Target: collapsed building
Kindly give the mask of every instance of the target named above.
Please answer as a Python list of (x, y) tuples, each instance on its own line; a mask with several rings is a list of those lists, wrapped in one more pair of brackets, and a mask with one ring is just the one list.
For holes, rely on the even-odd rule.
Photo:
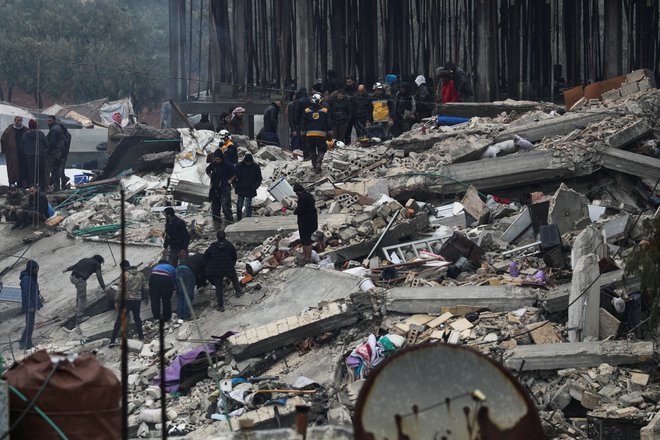
[[(239, 250), (237, 269), (247, 294), (239, 298), (227, 296), (227, 312), (214, 311), (212, 288), (199, 289), (193, 300), (196, 320), (167, 322), (165, 340), (168, 433), (189, 438), (234, 438), (232, 432), (290, 427), (303, 406), (310, 438), (353, 438), (352, 428), (361, 414), (360, 390), (387, 357), (411, 347), (442, 343), (467, 347), (504, 365), (533, 401), (546, 438), (606, 438), (607, 432), (637, 432), (637, 438), (653, 438), (660, 415), (660, 387), (656, 379), (655, 341), (638, 277), (625, 276), (625, 259), (645, 237), (644, 220), (659, 217), (660, 143), (660, 93), (647, 73), (637, 70), (601, 99), (580, 97), (570, 108), (519, 101), (478, 104), (498, 110), (493, 116), (475, 117), (457, 126), (438, 126), (430, 121), (393, 140), (335, 148), (326, 155), (322, 176), (294, 153), (234, 135), (240, 154), (253, 153), (265, 179), (253, 203), (255, 215), (224, 228)], [(206, 156), (219, 144), (215, 133), (188, 129), (145, 131), (122, 141), (100, 178), (52, 197), (56, 213), (47, 230), (9, 236), (3, 257), (2, 330), (10, 339), (3, 343), (2, 358), (19, 364), (23, 355), (12, 346), (23, 326), (10, 294), (21, 265), (14, 252), (41, 260), (46, 307), (39, 312), (34, 336), (40, 350), (68, 353), (95, 352), (99, 362), (120, 377), (120, 352), (107, 346), (116, 314), (107, 304), (118, 292), (121, 209), (118, 188), (124, 191), (126, 219), (125, 248), (127, 259), (146, 271), (158, 261), (162, 248), (162, 209), (171, 205), (187, 223), (192, 237), (190, 252), (202, 252), (215, 240), (207, 195)], [(161, 422), (157, 325), (148, 320), (152, 313), (143, 305), (146, 340), (128, 339), (128, 424), (132, 438), (160, 437)], [(60, 276), (64, 263), (94, 253), (105, 256), (110, 287), (93, 293), (85, 320), (76, 326), (72, 312), (73, 290)], [(303, 183), (315, 197), (320, 218), (312, 264), (301, 266), (292, 182)], [(298, 438), (290, 431), (278, 431), (283, 438)]]

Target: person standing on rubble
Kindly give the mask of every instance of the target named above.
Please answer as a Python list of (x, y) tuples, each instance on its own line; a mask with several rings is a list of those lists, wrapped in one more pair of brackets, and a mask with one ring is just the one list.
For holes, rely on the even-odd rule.
[(176, 216), (174, 209), (171, 207), (167, 207), (164, 211), (166, 223), (165, 228), (164, 248), (167, 253), (168, 250), (168, 261), (171, 265), (176, 266), (180, 258), (186, 258), (190, 241), (190, 236), (186, 224), (184, 220)]
[(28, 195), (25, 201), (16, 212), (16, 222), (12, 228), (13, 229), (19, 228), (23, 229), (31, 225), (35, 227), (41, 222), (45, 221), (49, 216), (49, 205), (48, 200), (45, 194), (38, 189), (40, 188), (33, 184), (28, 190)]
[(180, 319), (185, 320), (189, 320), (192, 315), (185, 297), (186, 293), (189, 297), (191, 305), (192, 304), (195, 292), (195, 287), (201, 287), (207, 284), (205, 275), (206, 263), (203, 254), (198, 253), (190, 256), (181, 263), (176, 269), (176, 277), (178, 290), (177, 307), (177, 314)]
[(96, 274), (99, 285), (105, 291), (106, 285), (102, 276), (102, 265), (104, 261), (103, 257), (99, 255), (95, 255), (91, 258), (84, 258), (80, 260), (75, 264), (65, 269), (63, 273), (71, 271), (70, 282), (76, 287), (76, 317), (78, 321), (82, 317), (86, 306), (87, 298), (87, 281), (92, 274)]
[[(143, 274), (135, 267), (130, 265), (128, 261), (124, 260), (120, 264), (126, 292), (126, 321), (128, 325), (129, 313), (132, 313), (139, 341), (144, 339), (142, 321), (140, 316), (142, 299), (149, 303), (149, 293), (147, 283)], [(110, 341), (109, 347), (114, 348), (121, 325), (122, 314), (120, 309), (121, 303), (121, 292), (118, 292), (115, 299), (115, 308), (118, 312)]]
[(392, 136), (396, 137), (405, 132), (409, 131), (414, 121), (414, 116), (416, 112), (416, 105), (414, 97), (410, 93), (410, 85), (404, 82), (400, 86), (399, 90), (396, 96), (394, 104), (393, 117)]
[(215, 131), (214, 125), (213, 124), (209, 119), (209, 114), (205, 112), (201, 114), (201, 118), (200, 121), (195, 124), (194, 127), (195, 130), (204, 130)]
[(5, 155), (9, 185), (16, 184), (22, 188), (26, 188), (28, 176), (26, 160), (21, 148), (21, 142), (23, 135), (29, 130), (23, 124), (23, 118), (20, 116), (14, 116), (14, 123), (5, 129), (0, 139), (1, 152)]
[(278, 128), (278, 121), (280, 109), (282, 105), (282, 100), (278, 98), (273, 101), (265, 110), (263, 116), (263, 127), (260, 131), (256, 139), (266, 145), (280, 146), (280, 144), (277, 132)]
[(122, 116), (120, 112), (115, 112), (112, 116), (113, 122), (108, 126), (107, 147), (107, 156), (109, 157), (112, 155), (120, 141), (127, 136), (122, 126)]
[(292, 135), (291, 146), (291, 150), (301, 149), (303, 153), (303, 160), (309, 160), (309, 152), (304, 135), (303, 136), (301, 126), (303, 117), (306, 109), (311, 105), (311, 100), (308, 96), (308, 92), (305, 86), (301, 86), (295, 93), (295, 98), (293, 108), (293, 120), (290, 112), (289, 121), (291, 128), (291, 137)]
[(434, 97), (426, 83), (426, 78), (422, 75), (418, 75), (414, 82), (417, 86), (417, 90), (415, 94), (416, 110), (416, 120), (421, 122), (425, 118), (430, 118), (434, 109)]
[(303, 246), (303, 255), (305, 263), (311, 263), (312, 259), (312, 234), (318, 230), (318, 213), (315, 204), (315, 199), (300, 183), (296, 183), (293, 188), (298, 200), (296, 209), (294, 210), (294, 214), (297, 215), (297, 222), (301, 243)]
[(385, 92), (385, 87), (381, 82), (376, 82), (373, 86), (373, 94), (371, 98), (372, 110), (372, 124), (374, 128), (371, 132), (373, 136), (379, 137), (383, 139), (387, 137), (389, 127), (393, 124), (392, 113), (393, 102), (389, 98)]
[(243, 293), (235, 268), (237, 260), (237, 254), (236, 249), (232, 243), (226, 239), (226, 235), (224, 230), (219, 230), (216, 235), (217, 241), (211, 244), (204, 254), (204, 258), (206, 265), (205, 276), (214, 286), (216, 291), (217, 309), (221, 312), (225, 311), (223, 294), (224, 288), (224, 279), (227, 278), (232, 282), (235, 292), (236, 297), (240, 297)]
[(220, 144), (218, 148), (219, 148), (223, 155), (224, 159), (230, 162), (235, 166), (238, 162), (238, 150), (236, 146), (233, 142), (231, 134), (228, 130), (220, 130), (219, 134), (222, 144)]
[(44, 133), (37, 129), (37, 120), (31, 119), (28, 124), (28, 131), (22, 136), (21, 143), (21, 148), (26, 160), (26, 167), (28, 174), (27, 186), (38, 185), (42, 191), (46, 191), (48, 182), (47, 175), (46, 151), (49, 146)]
[(323, 158), (327, 149), (326, 140), (331, 140), (333, 134), (330, 122), (329, 110), (321, 106), (321, 94), (313, 94), (311, 102), (311, 106), (305, 109), (301, 124), (301, 130), (305, 138), (311, 161), (316, 173), (320, 173)]
[(206, 174), (210, 176), (211, 182), (209, 192), (209, 200), (211, 203), (211, 209), (214, 223), (218, 229), (222, 224), (221, 209), (227, 223), (233, 223), (234, 220), (231, 207), (231, 189), (230, 187), (232, 179), (235, 175), (235, 166), (224, 159), (223, 153), (218, 149), (213, 154), (213, 161), (206, 167)]
[(362, 83), (358, 87), (356, 96), (351, 98), (357, 136), (362, 137), (366, 136), (366, 127), (370, 127), (373, 119), (373, 107), (371, 99), (368, 94), (366, 88)]
[(441, 101), (443, 104), (447, 103), (456, 102), (460, 102), (460, 97), (455, 85), (452, 71), (444, 69), (439, 72), (441, 97)]
[(19, 345), (20, 349), (31, 349), (33, 345), (32, 341), (32, 337), (36, 315), (36, 311), (43, 307), (38, 280), (38, 276), (39, 266), (37, 262), (33, 260), (28, 260), (26, 266), (25, 270), (20, 273), (21, 301), (21, 312), (26, 314), (25, 320), (26, 324)]
[(236, 168), (236, 173), (233, 179), (235, 191), (238, 197), (237, 204), (237, 220), (242, 220), (243, 208), (245, 205), (245, 217), (252, 217), (252, 198), (257, 195), (257, 190), (260, 186), (262, 181), (262, 175), (259, 165), (255, 163), (252, 155), (248, 153), (243, 160)]
[(49, 182), (50, 186), (54, 191), (58, 191), (66, 186), (68, 179), (64, 174), (64, 170), (68, 154), (68, 150), (70, 146), (70, 139), (67, 131), (64, 126), (58, 123), (54, 115), (48, 115), (47, 122), (49, 128), (49, 132), (46, 136), (48, 143), (47, 155), (49, 167), (50, 177)]
[(231, 134), (236, 135), (244, 135), (244, 120), (243, 122), (245, 110), (243, 107), (237, 107), (232, 111), (232, 115), (229, 121), (227, 129)]
[(169, 264), (166, 260), (162, 260), (152, 269), (149, 281), (149, 289), (151, 300), (151, 309), (153, 317), (158, 320), (162, 318), (166, 322), (170, 321), (172, 313), (171, 300), (173, 294), (177, 287), (176, 270), (173, 265)]
[(350, 144), (350, 132), (348, 135), (348, 141), (345, 140), (349, 125), (353, 116), (352, 102), (343, 89), (339, 89), (332, 93), (329, 103), (330, 105), (330, 115), (332, 122), (333, 131), (336, 138)]
[(228, 112), (224, 112), (219, 115), (221, 116), (220, 117), (218, 123), (216, 127), (216, 132), (219, 132), (223, 130), (227, 130), (229, 122), (231, 118), (231, 114)]

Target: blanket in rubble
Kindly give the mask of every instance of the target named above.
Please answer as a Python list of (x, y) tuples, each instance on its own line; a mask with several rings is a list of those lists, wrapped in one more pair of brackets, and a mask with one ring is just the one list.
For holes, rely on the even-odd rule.
[(354, 381), (365, 378), (369, 373), (387, 357), (403, 345), (405, 339), (399, 335), (388, 334), (376, 339), (376, 335), (370, 334), (365, 342), (356, 346), (346, 360), (349, 373)]

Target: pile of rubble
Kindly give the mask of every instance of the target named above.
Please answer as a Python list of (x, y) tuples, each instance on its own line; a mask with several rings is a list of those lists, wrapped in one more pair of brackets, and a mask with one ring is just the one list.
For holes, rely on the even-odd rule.
[[(612, 423), (614, 419), (636, 426), (656, 423), (660, 409), (660, 387), (655, 379), (654, 352), (636, 278), (623, 280), (625, 258), (645, 235), (642, 221), (660, 215), (657, 180), (660, 175), (660, 93), (647, 77), (633, 71), (618, 90), (603, 95), (603, 100), (582, 99), (563, 115), (555, 108), (476, 119), (455, 127), (418, 127), (398, 138), (373, 145), (336, 148), (327, 153), (321, 177), (297, 154), (236, 137), (240, 155), (252, 152), (265, 180), (254, 201), (255, 216), (225, 227), (227, 237), (239, 246), (238, 272), (248, 294), (241, 299), (227, 298), (231, 310), (222, 316), (210, 308), (212, 288), (200, 288), (194, 300), (200, 331), (190, 322), (168, 322), (165, 355), (170, 365), (189, 360), (192, 367), (182, 368), (176, 391), (168, 393), (168, 431), (198, 439), (240, 429), (289, 427), (298, 405), (309, 405), (309, 424), (350, 426), (360, 388), (373, 368), (394, 352), (415, 345), (438, 342), (468, 346), (506, 365), (534, 397), (548, 438), (587, 438), (591, 425)], [(170, 172), (136, 174), (120, 179), (126, 196), (127, 240), (136, 245), (162, 245), (161, 211), (171, 204), (190, 227), (193, 237), (190, 252), (203, 252), (214, 239), (207, 200), (206, 155), (217, 146), (216, 134), (180, 129), (183, 146)], [(117, 182), (85, 186), (56, 196), (57, 225), (74, 239), (118, 241), (121, 204)], [(157, 436), (160, 424), (156, 328), (148, 321), (144, 327), (148, 343), (130, 339), (130, 427), (137, 437)], [(314, 235), (313, 264), (304, 266), (295, 216), (296, 199), (288, 183), (301, 182), (314, 194), (319, 212), (319, 230)], [(105, 348), (106, 327), (83, 347), (59, 341), (57, 332), (42, 346), (63, 351), (99, 349), (99, 359), (118, 372), (118, 353)], [(191, 360), (186, 357), (202, 346), (212, 359), (200, 352)]]

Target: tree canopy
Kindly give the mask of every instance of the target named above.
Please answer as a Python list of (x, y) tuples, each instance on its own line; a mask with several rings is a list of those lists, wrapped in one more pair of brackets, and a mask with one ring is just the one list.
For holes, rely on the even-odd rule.
[(41, 97), (37, 93), (37, 65), (39, 62), (40, 94), (73, 102), (80, 102), (106, 97), (113, 99), (130, 96), (137, 112), (145, 105), (156, 104), (167, 96), (168, 83), (168, 3), (157, 0), (57, 0), (0, 0), (0, 61), (0, 83), (0, 100), (11, 101), (14, 88), (19, 88), (33, 96), (37, 107), (42, 107)]

